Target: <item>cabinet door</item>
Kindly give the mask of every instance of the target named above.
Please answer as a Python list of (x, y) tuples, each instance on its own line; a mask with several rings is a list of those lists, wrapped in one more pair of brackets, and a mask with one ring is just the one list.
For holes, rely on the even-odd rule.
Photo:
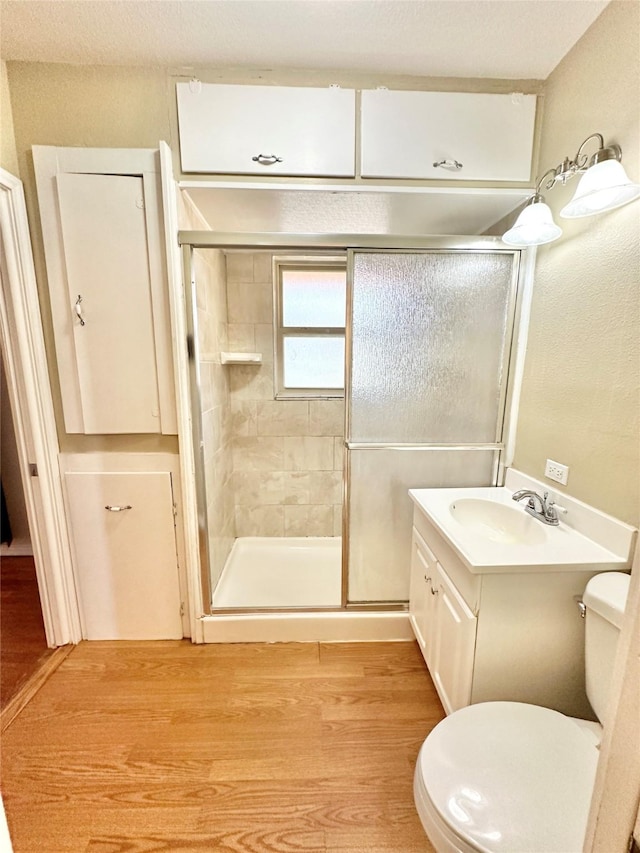
[(80, 312), (72, 322), (80, 395), (85, 433), (153, 433), (159, 431), (159, 404), (154, 347), (149, 266), (146, 236), (143, 179), (137, 176), (79, 174), (60, 174), (57, 181), (63, 247), (66, 265), (69, 307)]
[(437, 690), (447, 714), (470, 703), (473, 671), (477, 620), (440, 565), (437, 565), (437, 615), (434, 663), (430, 668)]
[[(439, 179), (445, 180), (530, 181), (536, 97), (532, 95), (518, 95), (367, 90), (362, 92), (361, 121), (361, 171), (363, 177)], [(459, 170), (446, 166), (433, 166), (441, 161), (457, 161), (463, 165)]]
[(353, 176), (355, 172), (355, 91), (336, 88), (318, 89), (314, 88), (177, 83), (179, 133), (182, 170), (186, 172), (275, 175)]
[(33, 150), (65, 430), (69, 433), (101, 434), (154, 433), (177, 433), (167, 277), (159, 188), (159, 161), (155, 150), (72, 149), (35, 146)]
[(436, 559), (418, 532), (413, 529), (409, 611), (410, 619), (417, 641), (428, 665), (433, 664), (433, 651), (435, 639), (436, 609), (437, 597), (431, 592), (436, 588), (437, 580), (437, 568)]
[(171, 479), (169, 472), (119, 473), (88, 473), (70, 472), (65, 478), (80, 603), (85, 638), (91, 640), (142, 639), (178, 639), (183, 636), (182, 629)]

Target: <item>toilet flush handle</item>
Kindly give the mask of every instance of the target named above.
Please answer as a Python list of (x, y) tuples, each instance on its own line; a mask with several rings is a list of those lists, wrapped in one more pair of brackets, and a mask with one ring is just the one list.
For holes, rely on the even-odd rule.
[(573, 597), (579, 609), (580, 616), (583, 620), (586, 616), (586, 606), (583, 601), (581, 596), (577, 595)]

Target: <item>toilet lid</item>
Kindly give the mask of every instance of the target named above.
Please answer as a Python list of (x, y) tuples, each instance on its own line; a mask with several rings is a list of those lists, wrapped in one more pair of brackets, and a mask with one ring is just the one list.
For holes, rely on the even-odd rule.
[(571, 719), (555, 711), (537, 706), (511, 702), (488, 702), (462, 708), (438, 724), (425, 741), (419, 755), (418, 764), (428, 797), (441, 817), (458, 835), (485, 853), (565, 853), (581, 851), (599, 752)]

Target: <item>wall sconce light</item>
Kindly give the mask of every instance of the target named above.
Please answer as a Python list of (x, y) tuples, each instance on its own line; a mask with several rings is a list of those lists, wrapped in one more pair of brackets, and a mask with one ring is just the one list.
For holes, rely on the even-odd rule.
[[(551, 211), (540, 192), (543, 185), (545, 190), (550, 190), (559, 182), (563, 184), (578, 174), (582, 176), (573, 198), (560, 212), (562, 218), (576, 218), (589, 216), (617, 208), (640, 197), (640, 186), (630, 181), (621, 163), (621, 148), (614, 144), (605, 147), (602, 134), (594, 133), (581, 143), (573, 161), (567, 158), (557, 167), (547, 170), (537, 183), (534, 195), (529, 200), (512, 227), (503, 236), (503, 241), (509, 245), (520, 247), (540, 245), (553, 241), (561, 236), (563, 230), (555, 224)], [(590, 157), (582, 150), (591, 139), (598, 139), (599, 149)]]

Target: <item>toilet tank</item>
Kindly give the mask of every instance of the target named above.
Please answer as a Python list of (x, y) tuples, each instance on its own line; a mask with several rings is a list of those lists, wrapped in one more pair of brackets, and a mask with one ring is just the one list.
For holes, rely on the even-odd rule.
[(586, 609), (585, 642), (585, 666), (587, 695), (593, 709), (600, 722), (604, 724), (609, 699), (611, 676), (630, 583), (630, 575), (618, 572), (608, 572), (594, 576), (588, 583), (582, 598)]

